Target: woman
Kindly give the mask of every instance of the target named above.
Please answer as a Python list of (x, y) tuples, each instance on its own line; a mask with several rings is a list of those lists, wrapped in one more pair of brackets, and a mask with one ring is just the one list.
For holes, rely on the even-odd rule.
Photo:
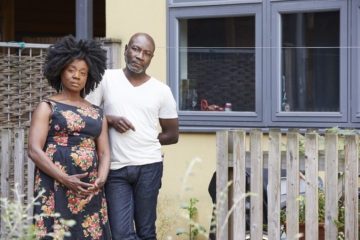
[[(35, 225), (40, 238), (46, 239), (49, 232), (69, 231), (71, 235), (70, 239), (110, 239), (110, 233), (107, 215), (107, 210), (103, 187), (109, 171), (110, 159), (107, 122), (101, 109), (91, 104), (84, 99), (85, 95), (95, 88), (100, 81), (104, 72), (106, 56), (104, 51), (98, 42), (91, 40), (82, 40), (77, 42), (71, 35), (55, 44), (48, 49), (44, 70), (44, 74), (51, 86), (55, 88), (58, 93), (40, 102), (33, 114), (31, 123), (29, 136), (28, 155), (36, 164), (35, 177), (35, 196), (38, 196), (40, 191), (45, 190), (38, 200), (39, 205), (34, 206), (34, 214), (37, 215)], [(76, 220), (76, 224), (69, 228), (60, 224), (60, 218)], [(60, 217), (55, 216), (54, 213), (60, 213)]]

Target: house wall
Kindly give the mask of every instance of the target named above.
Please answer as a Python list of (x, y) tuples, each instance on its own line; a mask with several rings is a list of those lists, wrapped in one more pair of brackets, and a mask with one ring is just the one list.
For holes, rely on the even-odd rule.
[[(185, 237), (180, 237), (176, 236), (176, 230), (179, 228), (187, 229), (186, 224), (186, 220), (180, 215), (187, 212), (180, 209), (181, 204), (188, 201), (191, 196), (200, 200), (197, 204), (198, 210), (197, 221), (208, 230), (209, 228), (212, 208), (212, 204), (208, 189), (209, 182), (215, 169), (216, 143), (215, 134), (209, 134), (181, 133), (178, 144), (162, 147), (165, 154), (164, 167), (164, 173), (162, 181), (162, 187), (159, 198), (158, 215), (158, 219), (157, 223), (159, 240), (163, 239), (167, 240), (167, 236), (171, 236), (175, 239), (185, 239)], [(106, 38), (116, 38), (122, 40), (121, 53), (121, 66), (124, 67), (123, 55), (125, 45), (133, 34), (137, 32), (145, 32), (149, 34), (154, 38), (156, 45), (156, 50), (151, 64), (147, 72), (152, 76), (166, 83), (166, 46), (166, 27), (166, 0), (151, 1), (147, 0), (106, 0)], [(184, 183), (187, 168), (191, 165), (193, 162), (194, 166), (191, 170), (191, 174)], [(180, 196), (182, 191), (186, 186), (182, 199)], [(197, 162), (194, 158), (199, 158), (202, 162)], [(207, 239), (204, 236), (197, 239)]]

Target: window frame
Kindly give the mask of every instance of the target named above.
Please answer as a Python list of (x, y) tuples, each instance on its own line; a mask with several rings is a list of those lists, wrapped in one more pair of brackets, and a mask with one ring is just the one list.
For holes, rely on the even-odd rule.
[(352, 4), (352, 30), (351, 28), (352, 33), (352, 37), (349, 52), (350, 50), (352, 64), (351, 67), (351, 96), (352, 104), (351, 102), (352, 108), (352, 122), (360, 122), (360, 94), (359, 96), (360, 88), (360, 66), (359, 68), (360, 60), (360, 29), (359, 31), (360, 23), (360, 1), (353, 1)]
[(236, 4), (261, 3), (264, 1), (262, 0), (169, 0), (167, 1), (168, 7), (181, 7), (200, 6), (207, 6), (214, 5), (212, 6), (219, 5), (231, 5)]
[[(347, 35), (347, 28), (348, 30), (346, 13), (347, 7), (345, 1), (332, 2), (316, 1), (297, 1), (295, 2), (278, 2), (272, 3), (271, 15), (272, 17), (271, 22), (273, 27), (271, 35), (272, 35), (271, 50), (272, 54), (271, 58), (272, 84), (272, 93), (271, 102), (272, 114), (271, 112), (273, 122), (324, 122), (339, 123), (348, 121), (348, 111), (347, 107), (348, 97), (348, 83), (347, 68), (348, 52), (346, 47), (348, 42)], [(339, 112), (284, 112), (280, 110), (281, 100), (281, 80), (280, 82), (281, 69), (281, 14), (303, 12), (324, 12), (332, 10), (339, 10), (340, 14), (340, 66), (339, 70), (340, 74), (339, 83), (340, 90), (339, 97), (340, 104), (339, 105)]]
[[(167, 55), (168, 59), (168, 66), (167, 76), (169, 80), (169, 85), (172, 90), (174, 96), (177, 103), (177, 107), (179, 116), (180, 130), (203, 129), (212, 129), (220, 127), (232, 127), (248, 125), (249, 126), (256, 122), (261, 122), (263, 119), (263, 95), (262, 66), (262, 50), (260, 46), (262, 46), (262, 4), (241, 4), (238, 5), (202, 6), (190, 7), (182, 7), (168, 8), (168, 45), (173, 47), (168, 49)], [(255, 16), (255, 112), (238, 112), (184, 111), (179, 109), (179, 19), (191, 19), (225, 17), (240, 17), (243, 16)]]

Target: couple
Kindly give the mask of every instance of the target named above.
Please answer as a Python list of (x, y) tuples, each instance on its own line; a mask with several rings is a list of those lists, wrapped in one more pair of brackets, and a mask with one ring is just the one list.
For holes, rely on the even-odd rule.
[[(106, 54), (99, 43), (92, 40), (82, 40), (77, 42), (73, 37), (66, 37), (49, 48), (44, 69), (44, 73), (52, 87), (56, 89), (58, 93), (42, 101), (35, 110), (32, 119), (29, 136), (28, 156), (36, 163), (35, 178), (35, 197), (41, 190), (45, 190), (34, 209), (34, 214), (38, 215), (35, 223), (39, 238), (46, 239), (45, 234), (54, 231), (65, 230), (71, 233), (70, 239), (108, 239), (135, 240), (156, 239), (155, 226), (157, 198), (160, 189), (163, 168), (160, 145), (177, 143), (178, 137), (178, 123), (175, 100), (167, 86), (146, 74), (146, 70), (150, 63), (155, 49), (155, 43), (150, 35), (143, 33), (134, 34), (125, 48), (125, 69), (105, 70)], [(63, 230), (59, 220), (53, 213), (60, 213), (62, 218), (75, 220), (77, 225)], [(158, 134), (158, 122), (163, 130)]]

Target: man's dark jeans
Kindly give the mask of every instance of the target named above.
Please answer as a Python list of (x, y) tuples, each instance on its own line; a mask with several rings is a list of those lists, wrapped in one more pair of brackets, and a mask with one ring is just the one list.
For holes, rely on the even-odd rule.
[[(105, 187), (108, 209), (108, 213), (113, 240), (156, 240), (156, 226), (155, 228), (157, 199), (160, 187), (163, 170), (163, 163), (159, 162), (151, 164), (138, 166), (130, 166), (115, 170), (110, 170), (108, 178)], [(136, 230), (134, 228), (134, 221)]]

